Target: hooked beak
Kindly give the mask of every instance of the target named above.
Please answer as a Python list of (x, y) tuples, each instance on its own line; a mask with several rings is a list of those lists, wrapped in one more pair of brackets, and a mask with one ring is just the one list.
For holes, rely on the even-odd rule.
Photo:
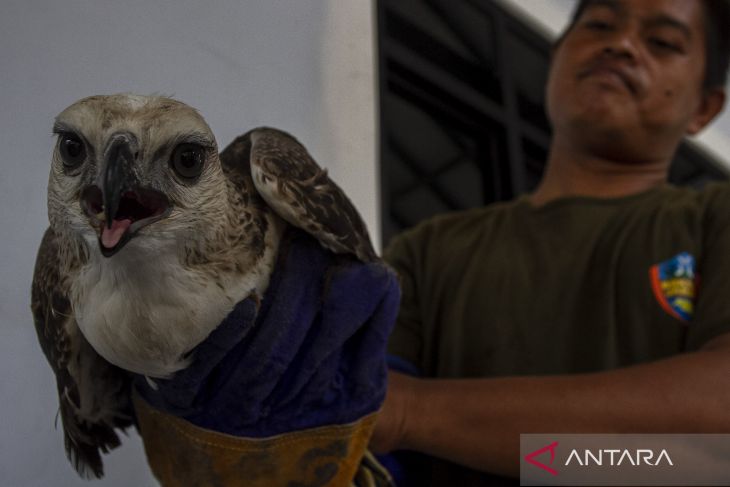
[(116, 134), (110, 142), (104, 156), (104, 169), (98, 184), (90, 185), (83, 189), (81, 196), (81, 206), (90, 218), (98, 232), (100, 250), (104, 257), (110, 257), (119, 251), (141, 228), (165, 217), (171, 212), (171, 206), (166, 195), (155, 189), (142, 187), (134, 172), (135, 155), (137, 146), (135, 137), (125, 134)]
[(103, 203), (106, 227), (110, 230), (117, 214), (123, 193), (137, 186), (135, 177), (132, 169), (135, 158), (130, 147), (130, 138), (126, 135), (116, 135), (112, 140), (106, 153), (105, 168), (102, 184)]

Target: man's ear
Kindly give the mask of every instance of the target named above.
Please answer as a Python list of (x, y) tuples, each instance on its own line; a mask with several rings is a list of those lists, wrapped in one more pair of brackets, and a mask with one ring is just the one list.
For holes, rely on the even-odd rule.
[(724, 106), (726, 97), (725, 90), (719, 87), (710, 89), (705, 91), (697, 111), (687, 127), (687, 135), (694, 135), (701, 131), (706, 126), (721, 112)]

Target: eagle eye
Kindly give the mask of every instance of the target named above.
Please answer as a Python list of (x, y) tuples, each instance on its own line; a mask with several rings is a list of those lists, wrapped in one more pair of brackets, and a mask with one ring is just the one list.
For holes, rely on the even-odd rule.
[(59, 150), (64, 166), (69, 169), (73, 169), (77, 167), (85, 160), (86, 154), (85, 146), (79, 136), (75, 134), (70, 133), (60, 135), (59, 140)]
[(205, 149), (199, 145), (191, 143), (180, 143), (173, 151), (171, 158), (171, 165), (175, 172), (182, 178), (189, 181), (198, 178), (202, 172), (205, 160)]

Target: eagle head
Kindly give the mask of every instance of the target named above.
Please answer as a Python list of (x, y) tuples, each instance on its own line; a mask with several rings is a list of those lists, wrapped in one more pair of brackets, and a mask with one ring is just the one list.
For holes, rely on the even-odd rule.
[(95, 247), (102, 256), (110, 258), (135, 239), (176, 240), (193, 234), (200, 226), (199, 219), (204, 215), (208, 225), (210, 214), (219, 214), (225, 199), (218, 196), (225, 188), (225, 179), (221, 171), (215, 138), (205, 120), (191, 107), (168, 98), (127, 95), (86, 97), (65, 109), (56, 119), (54, 130), (58, 140), (52, 158), (52, 170), (49, 183), (49, 215), (52, 226), (70, 228)]

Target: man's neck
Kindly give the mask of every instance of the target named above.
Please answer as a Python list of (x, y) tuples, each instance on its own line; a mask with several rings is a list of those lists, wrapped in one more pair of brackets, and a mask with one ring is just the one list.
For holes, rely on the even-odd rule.
[(530, 199), (534, 205), (539, 206), (554, 200), (571, 196), (590, 196), (600, 198), (617, 198), (643, 192), (666, 182), (670, 161), (663, 158), (635, 163), (620, 162), (569, 149), (556, 142), (551, 149), (543, 178)]

